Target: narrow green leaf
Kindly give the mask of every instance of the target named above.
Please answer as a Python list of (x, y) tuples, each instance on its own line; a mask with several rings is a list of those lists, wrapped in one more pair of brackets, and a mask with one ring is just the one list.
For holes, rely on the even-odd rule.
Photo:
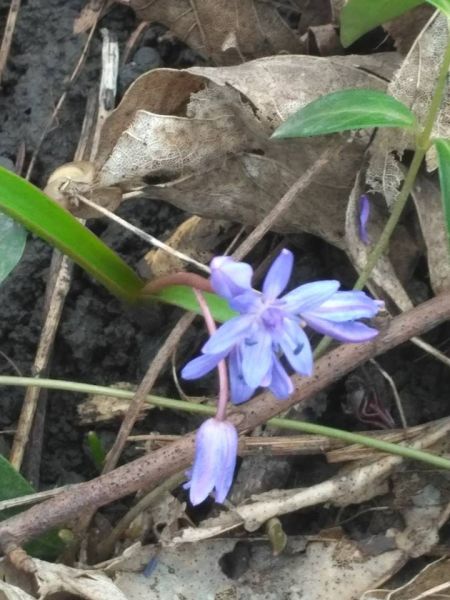
[[(341, 42), (346, 48), (364, 34), (378, 26), (399, 16), (413, 8), (423, 3), (423, 0), (348, 0), (340, 14), (340, 30)], [(448, 4), (448, 0), (440, 0), (444, 2)]]
[[(165, 302), (196, 313), (200, 312), (197, 300), (193, 291), (187, 286), (176, 285), (169, 286), (151, 295), (146, 296), (147, 299)], [(203, 294), (214, 317), (218, 322), (223, 322), (237, 315), (237, 313), (230, 308), (228, 302), (224, 299), (214, 294), (204, 292)]]
[[(7, 214), (33, 232), (66, 254), (114, 294), (128, 301), (146, 300), (157, 300), (190, 310), (197, 313), (201, 312), (191, 288), (183, 286), (171, 286), (152, 296), (145, 295), (142, 291), (144, 283), (124, 261), (67, 211), (50, 199), (41, 191), (13, 173), (0, 167), (0, 210)], [(225, 300), (213, 294), (204, 294), (215, 320), (224, 321), (234, 315)]]
[(441, 187), (441, 194), (443, 206), (443, 210), (448, 236), (450, 241), (450, 140), (446, 139), (435, 139), (434, 142), (437, 152), (438, 160), (440, 185)]
[[(8, 500), (34, 493), (35, 491), (31, 484), (18, 473), (4, 456), (0, 454), (0, 501)], [(62, 550), (63, 546), (56, 532), (53, 531), (39, 537), (27, 545), (26, 549), (34, 556), (53, 561)], [(0, 520), (6, 519), (26, 508), (27, 507), (4, 510), (0, 512)]]
[(440, 10), (449, 17), (450, 17), (450, 0), (427, 0), (427, 2), (435, 7)]
[(26, 230), (19, 224), (5, 214), (0, 213), (0, 282), (1, 284), (18, 263), (24, 251), (26, 240)]
[(104, 244), (90, 231), (78, 222), (71, 214), (49, 198), (37, 188), (10, 171), (0, 167), (0, 210), (4, 212), (33, 232), (69, 256), (113, 293), (127, 300), (135, 300), (139, 294), (143, 283), (130, 267), (116, 254)]
[(95, 431), (89, 431), (86, 438), (87, 444), (93, 461), (98, 471), (101, 471), (106, 457), (106, 452), (103, 445), (102, 441), (99, 437)]
[(314, 136), (356, 129), (379, 127), (405, 127), (410, 128), (415, 125), (415, 117), (409, 108), (394, 98), (380, 91), (368, 89), (347, 89), (325, 95), (308, 104), (292, 115), (273, 133), (272, 138), (286, 138)]

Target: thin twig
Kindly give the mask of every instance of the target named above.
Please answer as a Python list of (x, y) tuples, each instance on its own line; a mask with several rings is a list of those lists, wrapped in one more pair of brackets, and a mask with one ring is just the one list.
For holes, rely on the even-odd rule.
[(38, 503), (53, 497), (61, 493), (61, 492), (70, 490), (73, 486), (72, 484), (56, 488), (19, 497), (6, 500), (0, 501), (0, 511)]
[[(73, 266), (72, 260), (55, 250), (52, 257), (51, 274), (46, 290), (47, 304), (46, 314), (33, 366), (33, 372), (36, 377), (44, 374), (48, 366), (53, 345), (65, 301), (70, 288)], [(27, 443), (30, 439), (34, 420), (38, 409), (39, 397), (39, 388), (31, 387), (27, 389), (11, 451), (10, 462), (18, 471), (21, 467)], [(74, 159), (79, 161), (84, 155), (92, 127), (95, 108), (91, 100), (87, 105), (81, 134)], [(42, 422), (41, 426), (34, 436), (34, 457), (40, 456), (38, 450), (42, 436)], [(71, 83), (75, 80), (84, 61), (80, 60), (70, 79)], [(100, 85), (99, 98), (99, 107), (104, 96)], [(31, 174), (32, 165), (30, 162), (27, 177)], [(87, 54), (88, 43), (84, 48)], [(45, 411), (45, 403), (41, 408)], [(109, 89), (110, 94), (115, 92)], [(91, 32), (89, 39), (94, 34)], [(38, 155), (35, 153), (34, 158)]]
[(96, 156), (103, 124), (108, 116), (115, 107), (115, 102), (119, 69), (119, 45), (115, 35), (105, 28), (101, 28), (102, 42), (102, 70), (99, 91), (99, 100), (98, 107), (97, 122), (92, 142), (91, 153), (92, 159)]
[(331, 144), (328, 148), (311, 167), (306, 170), (301, 176), (288, 190), (273, 208), (232, 255), (235, 258), (239, 260), (246, 256), (274, 225), (284, 212), (286, 212), (298, 198), (299, 194), (305, 190), (311, 183), (314, 178), (320, 171), (331, 159), (336, 160), (339, 150), (339, 145), (335, 144)]
[(114, 443), (107, 456), (102, 473), (107, 473), (116, 467), (119, 458), (133, 427), (135, 422), (138, 417), (146, 397), (152, 388), (164, 366), (169, 359), (180, 338), (188, 329), (192, 321), (192, 314), (186, 313), (176, 324), (153, 360), (147, 372), (139, 386), (130, 404)]
[(448, 367), (450, 367), (450, 358), (448, 357), (439, 350), (419, 337), (413, 337), (410, 341), (417, 346), (444, 364)]
[[(41, 147), (47, 135), (65, 102), (71, 87), (78, 77), (83, 67), (95, 32), (97, 20), (90, 31), (79, 59), (69, 79), (64, 91), (60, 97), (48, 121), (44, 127), (30, 161), (26, 174), (26, 179), (30, 179), (33, 170)], [(105, 0), (103, 0), (104, 5)]]
[[(33, 373), (37, 376), (44, 374), (49, 362), (50, 355), (63, 307), (66, 293), (70, 284), (72, 265), (71, 260), (67, 257), (61, 257), (61, 266), (50, 294), (49, 308), (41, 332), (40, 339), (33, 365)], [(39, 388), (31, 387), (27, 389), (10, 455), (10, 462), (15, 469), (20, 470), (25, 450), (29, 437), (38, 404), (39, 394)]]
[(126, 43), (123, 53), (121, 63), (123, 66), (127, 62), (130, 55), (134, 49), (137, 45), (141, 37), (150, 26), (150, 22), (146, 21), (141, 21), (135, 29), (130, 35)]
[[(318, 435), (262, 436), (242, 437), (239, 442), (239, 456), (260, 455), (282, 456), (297, 455), (312, 455), (326, 453), (327, 457), (331, 457), (331, 462), (340, 462), (358, 460), (362, 458), (375, 458), (379, 455), (376, 450), (357, 444), (350, 445), (340, 440)], [(394, 443), (398, 443), (415, 439), (430, 425), (426, 424), (405, 429), (363, 432), (366, 436)], [(152, 450), (174, 442), (183, 437), (179, 435), (165, 435), (156, 433), (130, 436), (128, 442), (147, 442)]]
[(383, 377), (388, 383), (390, 387), (394, 397), (396, 406), (400, 419), (403, 428), (407, 429), (408, 425), (404, 412), (402, 402), (395, 383), (393, 379), (379, 364), (375, 359), (371, 359), (371, 363), (376, 367)]
[[(176, 442), (131, 462), (93, 480), (79, 484), (51, 499), (22, 513), (0, 523), (0, 547), (6, 553), (13, 551), (18, 545), (55, 526), (67, 522), (88, 509), (97, 508), (142, 489), (158, 485), (162, 480), (187, 467), (192, 462), (194, 451), (194, 434), (189, 434)], [(444, 293), (393, 319), (389, 324), (373, 341), (362, 344), (349, 344), (338, 347), (316, 362), (314, 376), (306, 378), (293, 376), (294, 392), (288, 400), (281, 402), (267, 392), (240, 406), (228, 416), (241, 433), (252, 429), (301, 401), (311, 398), (332, 383), (368, 360), (393, 348), (414, 336), (425, 332), (450, 318), (450, 293)]]
[(16, 23), (21, 4), (21, 0), (11, 0), (10, 7), (6, 23), (1, 46), (0, 47), (0, 88), (2, 83), (3, 73), (8, 60)]
[(177, 487), (186, 479), (185, 472), (181, 471), (164, 480), (160, 485), (142, 497), (118, 522), (114, 528), (98, 546), (96, 550), (96, 562), (106, 559), (112, 552), (116, 543), (133, 521), (139, 514), (155, 505), (162, 495), (173, 490)]
[(79, 194), (77, 194), (76, 198), (83, 203), (93, 208), (113, 221), (117, 223), (137, 236), (152, 245), (186, 262), (195, 266), (199, 269), (209, 274), (211, 270), (206, 265), (173, 248), (125, 220), (107, 209), (87, 198)]

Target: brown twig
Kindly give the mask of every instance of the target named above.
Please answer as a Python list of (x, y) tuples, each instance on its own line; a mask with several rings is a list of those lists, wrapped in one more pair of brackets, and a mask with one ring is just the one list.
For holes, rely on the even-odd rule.
[(4, 70), (5, 69), (10, 51), (16, 23), (21, 4), (21, 0), (11, 0), (10, 8), (9, 11), (3, 36), (2, 43), (0, 47), (0, 88)]
[(130, 55), (133, 51), (137, 45), (141, 37), (150, 26), (150, 22), (146, 21), (141, 21), (135, 29), (131, 34), (126, 42), (121, 61), (122, 65), (126, 64)]
[(186, 332), (192, 321), (192, 314), (186, 313), (176, 324), (153, 360), (147, 372), (137, 390), (130, 404), (114, 443), (107, 456), (103, 470), (104, 474), (114, 469), (130, 434), (135, 422), (139, 415), (146, 397), (152, 388), (161, 371), (173, 352), (181, 337)]
[[(65, 90), (60, 97), (48, 121), (44, 127), (35, 149), (30, 160), (26, 174), (26, 179), (30, 179), (38, 155), (41, 147), (48, 133), (66, 100), (68, 94), (71, 87), (78, 77), (84, 65), (96, 28), (97, 21), (96, 20), (90, 31), (78, 61), (66, 85)], [(102, 1), (104, 5), (105, 0)]]
[[(97, 508), (133, 493), (140, 489), (158, 485), (160, 481), (187, 467), (193, 459), (194, 447), (194, 434), (189, 434), (178, 441), (95, 479), (78, 485), (43, 503), (5, 521), (0, 524), (0, 546), (5, 553), (9, 553), (22, 543), (51, 528), (69, 521), (87, 509)], [(415, 336), (425, 332), (450, 318), (450, 292), (440, 295), (393, 319), (373, 341), (358, 345), (350, 344), (338, 347), (317, 361), (314, 376), (307, 378), (293, 376), (294, 392), (288, 400), (281, 402), (267, 392), (260, 395), (232, 412), (229, 417), (241, 433), (252, 429), (301, 401), (311, 398), (330, 384), (368, 360), (391, 349)]]
[(342, 145), (335, 144), (331, 144), (328, 148), (302, 175), (288, 190), (274, 207), (251, 233), (240, 245), (236, 251), (232, 255), (235, 259), (240, 260), (247, 255), (264, 236), (274, 225), (284, 212), (288, 210), (298, 197), (312, 182), (314, 178), (320, 171), (331, 159), (336, 160), (337, 156), (342, 149)]
[[(343, 441), (319, 435), (307, 434), (303, 435), (275, 436), (260, 436), (242, 437), (239, 442), (239, 456), (262, 455), (278, 456), (295, 455), (312, 455), (326, 453), (327, 457), (331, 456), (332, 462), (339, 462), (336, 458), (339, 452), (342, 461), (359, 460), (364, 452), (364, 457), (377, 457), (379, 454), (377, 450), (357, 444), (349, 445)], [(419, 436), (430, 423), (399, 430), (364, 431), (364, 435), (388, 442), (395, 443), (411, 440)], [(154, 450), (178, 440), (183, 436), (179, 435), (143, 434), (128, 437), (128, 442), (147, 442), (146, 447)]]
[[(60, 268), (55, 281), (49, 284), (49, 288), (52, 287), (48, 304), (48, 309), (41, 333), (38, 347), (33, 365), (33, 372), (35, 376), (42, 376), (47, 368), (51, 351), (64, 304), (64, 300), (70, 283), (72, 264), (68, 257), (62, 257)], [(26, 392), (10, 455), (10, 462), (15, 469), (20, 470), (25, 450), (38, 404), (40, 390), (36, 387), (29, 387)]]

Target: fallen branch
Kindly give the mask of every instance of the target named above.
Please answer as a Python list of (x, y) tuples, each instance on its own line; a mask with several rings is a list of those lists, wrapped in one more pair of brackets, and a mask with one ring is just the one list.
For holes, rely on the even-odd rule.
[[(194, 434), (190, 434), (173, 443), (93, 480), (74, 486), (69, 490), (1, 523), (0, 528), (0, 547), (5, 553), (9, 553), (22, 543), (56, 526), (68, 522), (88, 509), (98, 508), (144, 488), (148, 489), (188, 466), (192, 461), (194, 449)], [(254, 428), (288, 408), (315, 395), (330, 384), (369, 359), (385, 352), (450, 318), (450, 292), (446, 292), (393, 319), (371, 343), (339, 346), (316, 362), (315, 375), (309, 378), (293, 377), (294, 393), (287, 401), (278, 401), (269, 393), (263, 393), (230, 413), (230, 418), (241, 433)]]

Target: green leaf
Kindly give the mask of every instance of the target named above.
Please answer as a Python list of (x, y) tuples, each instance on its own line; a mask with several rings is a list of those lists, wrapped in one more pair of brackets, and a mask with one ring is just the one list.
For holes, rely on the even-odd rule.
[(101, 471), (106, 457), (106, 453), (102, 442), (97, 433), (93, 431), (89, 431), (86, 437), (87, 444), (89, 449), (92, 460), (99, 472)]
[[(8, 500), (34, 493), (35, 491), (31, 484), (18, 473), (4, 456), (0, 454), (0, 501)], [(39, 537), (27, 545), (26, 549), (34, 556), (50, 560), (54, 560), (63, 549), (63, 545), (56, 532), (54, 531)], [(0, 520), (3, 520), (26, 509), (25, 507), (4, 510), (0, 512)]]
[(113, 293), (127, 300), (135, 300), (140, 293), (143, 283), (130, 267), (117, 255), (67, 211), (50, 199), (40, 190), (10, 171), (0, 167), (0, 210), (4, 212), (33, 232), (69, 256)]
[[(413, 8), (423, 3), (423, 0), (348, 0), (341, 12), (340, 17), (340, 34), (342, 46), (347, 47), (364, 34), (378, 26), (399, 16)], [(443, 0), (448, 5), (448, 1)]]
[[(192, 289), (187, 286), (177, 285), (173, 285), (165, 288), (153, 294), (146, 296), (147, 299), (160, 301), (172, 304), (192, 312), (200, 313), (198, 302)], [(214, 317), (218, 322), (223, 322), (237, 315), (237, 313), (230, 308), (228, 302), (223, 298), (211, 293), (202, 292)]]
[(325, 95), (308, 104), (292, 115), (273, 133), (272, 138), (286, 138), (314, 136), (356, 129), (379, 127), (405, 127), (412, 128), (415, 124), (415, 117), (409, 108), (394, 98), (380, 91), (368, 89), (347, 89)]
[(24, 251), (26, 240), (26, 230), (12, 219), (4, 214), (0, 213), (0, 282), (1, 284), (18, 263)]
[(434, 143), (437, 151), (441, 192), (443, 206), (443, 210), (448, 236), (450, 241), (450, 140), (446, 139), (435, 139)]
[[(152, 296), (144, 294), (143, 289), (144, 283), (124, 261), (73, 216), (37, 188), (8, 170), (0, 167), (0, 210), (4, 212), (33, 232), (66, 254), (114, 294), (128, 301), (147, 300), (157, 300), (200, 313), (197, 301), (191, 289), (185, 286), (171, 286)], [(225, 300), (213, 294), (204, 294), (215, 319), (219, 321), (227, 320), (235, 314), (229, 307)]]
[(449, 17), (450, 17), (450, 0), (427, 0), (428, 3), (432, 5), (436, 8), (440, 10)]

